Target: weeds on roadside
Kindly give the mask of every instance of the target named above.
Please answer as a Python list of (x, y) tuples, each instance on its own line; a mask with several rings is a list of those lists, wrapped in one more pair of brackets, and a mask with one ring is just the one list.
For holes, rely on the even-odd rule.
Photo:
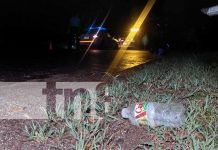
[[(147, 134), (155, 135), (153, 139), (150, 143), (142, 143), (142, 145), (135, 146), (136, 149), (192, 149), (218, 149), (217, 125), (217, 114), (218, 96), (213, 93), (218, 93), (217, 89), (217, 69), (212, 69), (209, 67), (198, 62), (196, 57), (193, 59), (177, 59), (166, 60), (162, 59), (149, 65), (145, 65), (143, 69), (133, 73), (124, 81), (120, 81), (116, 78), (114, 78), (113, 82), (107, 86), (107, 94), (97, 101), (95, 110), (100, 119), (92, 118), (89, 111), (91, 107), (90, 102), (90, 96), (86, 94), (81, 95), (82, 112), (80, 121), (72, 117), (75, 115), (75, 109), (70, 101), (67, 106), (67, 109), (64, 115), (59, 106), (56, 109), (56, 114), (49, 114), (50, 121), (63, 125), (62, 127), (53, 129), (48, 127), (48, 125), (40, 126), (37, 123), (33, 124), (29, 127), (25, 126), (25, 131), (28, 137), (31, 139), (39, 141), (44, 141), (52, 136), (57, 134), (61, 137), (68, 133), (75, 141), (71, 148), (76, 150), (89, 149), (107, 149), (115, 146), (113, 142), (112, 136), (107, 135), (108, 124), (120, 119), (119, 113), (122, 108), (139, 101), (173, 102), (173, 101), (182, 103), (186, 106), (187, 112), (187, 118), (183, 127), (177, 129), (173, 128), (158, 127), (154, 129), (149, 129)], [(121, 145), (116, 148), (118, 149), (122, 149)], [(105, 111), (108, 107), (109, 111)], [(106, 106), (106, 100), (108, 105)]]
[[(213, 150), (218, 148), (217, 123), (217, 108), (218, 104), (217, 100), (218, 97), (213, 94), (213, 92), (217, 93), (217, 78), (218, 70), (209, 68), (210, 67), (197, 62), (197, 59), (192, 60), (190, 59), (184, 59), (182, 60), (177, 60), (173, 63), (169, 61), (157, 62), (154, 64), (147, 66), (142, 70), (138, 72), (133, 72), (132, 76), (128, 77), (126, 81), (131, 82), (132, 86), (138, 87), (138, 93), (144, 96), (144, 100), (162, 102), (168, 102), (175, 101), (180, 102), (185, 104), (187, 109), (187, 119), (185, 124), (182, 128), (178, 129), (168, 129), (164, 127), (159, 127), (153, 130), (150, 130), (149, 134), (154, 134), (155, 136), (151, 149), (153, 148), (157, 149), (160, 148), (165, 149), (169, 148), (174, 149), (209, 149)], [(152, 91), (147, 93), (146, 90)], [(149, 149), (148, 148), (144, 146), (145, 149)]]
[(30, 140), (35, 140), (39, 142), (44, 142), (53, 135), (54, 131), (53, 130), (49, 128), (48, 124), (45, 124), (41, 125), (40, 123), (36, 122), (34, 123), (33, 121), (32, 124), (29, 126), (26, 125), (25, 128), (25, 130), (24, 130)]

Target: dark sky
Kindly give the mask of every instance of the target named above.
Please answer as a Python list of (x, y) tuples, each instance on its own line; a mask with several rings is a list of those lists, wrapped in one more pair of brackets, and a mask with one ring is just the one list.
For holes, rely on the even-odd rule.
[[(42, 29), (40, 28), (51, 30), (60, 31), (65, 30), (69, 18), (72, 12), (77, 11), (80, 13), (83, 25), (85, 26), (89, 23), (97, 16), (98, 16), (99, 23), (106, 14), (110, 7), (112, 7), (111, 15), (113, 15), (116, 17), (110, 17), (113, 23), (118, 21), (117, 17), (121, 17), (126, 14), (124, 13), (129, 11), (130, 7), (128, 0), (119, 0), (115, 1), (105, 0), (66, 0), (62, 1), (58, 0), (17, 0), (8, 0), (4, 2), (1, 0), (0, 8), (2, 21), (1, 25), (6, 28), (35, 28)], [(109, 20), (106, 22), (110, 24)], [(117, 19), (114, 21), (113, 19)]]
[[(53, 30), (63, 30), (66, 26), (69, 17), (73, 11), (77, 11), (81, 14), (81, 18), (85, 27), (98, 15), (98, 21), (101, 22), (109, 9), (112, 8), (111, 13), (106, 23), (114, 28), (126, 26), (123, 24), (127, 24), (130, 18), (134, 19), (144, 6), (147, 0), (7, 0), (3, 0), (0, 2), (1, 12), (0, 14), (2, 18), (1, 20), (3, 26), (12, 28), (17, 27), (43, 28)], [(196, 7), (209, 5), (204, 2), (207, 0), (201, 0), (196, 4), (187, 0), (159, 0), (155, 6), (156, 8), (165, 12), (171, 13), (176, 13), (185, 16), (184, 12), (185, 13), (189, 13), (189, 7), (195, 7), (192, 5), (196, 5)], [(208, 0), (210, 1), (214, 3), (214, 0)]]
[[(55, 35), (66, 33), (68, 24), (69, 18), (73, 11), (78, 11), (81, 17), (82, 23), (82, 27), (85, 28), (89, 26), (96, 16), (97, 18), (97, 25), (99, 25), (103, 19), (110, 8), (111, 8), (111, 12), (105, 24), (113, 34), (119, 35), (125, 30), (127, 30), (137, 17), (140, 12), (144, 7), (146, 3), (146, 0), (1, 0), (0, 5), (0, 12), (1, 22), (0, 26), (1, 38), (6, 39), (11, 39), (11, 35), (17, 38), (22, 35), (33, 38), (36, 37), (40, 37), (45, 39)], [(173, 22), (178, 21), (178, 25), (182, 22), (186, 22), (186, 20), (191, 20), (197, 16), (200, 12), (200, 8), (218, 4), (218, 0), (200, 0), (195, 3), (195, 0), (158, 0), (150, 15), (155, 15), (161, 18), (166, 18), (167, 15), (171, 20)]]

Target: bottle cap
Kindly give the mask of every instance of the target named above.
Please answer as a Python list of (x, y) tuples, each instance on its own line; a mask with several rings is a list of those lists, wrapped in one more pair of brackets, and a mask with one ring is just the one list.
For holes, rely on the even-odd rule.
[(121, 112), (121, 116), (124, 118), (129, 118), (129, 112), (127, 108), (123, 108)]

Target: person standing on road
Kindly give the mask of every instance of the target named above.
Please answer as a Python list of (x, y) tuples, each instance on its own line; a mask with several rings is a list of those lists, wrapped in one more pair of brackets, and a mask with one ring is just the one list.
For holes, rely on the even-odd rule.
[(76, 13), (70, 18), (69, 22), (70, 26), (70, 33), (69, 37), (70, 36), (69, 38), (68, 49), (72, 49), (72, 46), (76, 47), (75, 48), (75, 49), (79, 49), (80, 45), (79, 41), (80, 27), (80, 19), (78, 14)]

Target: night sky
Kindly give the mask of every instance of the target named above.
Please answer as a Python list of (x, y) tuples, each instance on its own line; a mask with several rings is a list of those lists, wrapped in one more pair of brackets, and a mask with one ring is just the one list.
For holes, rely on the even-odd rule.
[[(63, 0), (65, 1), (57, 0), (8, 0), (0, 2), (0, 11), (1, 21), (0, 30), (1, 44), (6, 45), (11, 42), (20, 43), (30, 43), (37, 40), (40, 43), (46, 42), (53, 38), (58, 38), (67, 33), (68, 21), (72, 13), (76, 11), (79, 12), (82, 23), (82, 29), (86, 29), (97, 16), (96, 25), (99, 25), (111, 7), (111, 11), (105, 25), (114, 36), (118, 36), (124, 33), (133, 24), (140, 12), (144, 7), (146, 3), (146, 0)], [(162, 20), (170, 19), (169, 23), (174, 23), (172, 30), (179, 29), (182, 33), (184, 22), (192, 24), (191, 26), (197, 26), (197, 28), (203, 28), (203, 24), (213, 23), (213, 26), (217, 25), (217, 17), (210, 18), (200, 13), (200, 8), (218, 4), (218, 0), (201, 0), (196, 3), (185, 0), (158, 0), (150, 14), (150, 19), (154, 16)]]

